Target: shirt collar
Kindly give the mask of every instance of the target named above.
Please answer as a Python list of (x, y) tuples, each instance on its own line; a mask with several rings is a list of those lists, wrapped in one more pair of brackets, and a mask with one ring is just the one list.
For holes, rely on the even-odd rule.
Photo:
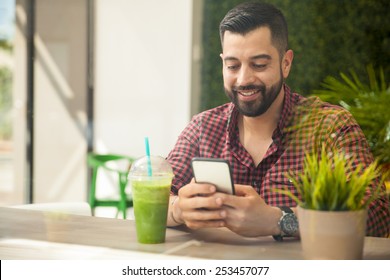
[(230, 103), (228, 115), (227, 130), (229, 136), (228, 139), (234, 139), (234, 134), (238, 126), (237, 127), (238, 121), (238, 117), (239, 113), (237, 108), (236, 107), (233, 103)]
[(290, 88), (285, 84), (283, 85), (284, 89), (284, 100), (280, 118), (278, 123), (277, 128), (282, 135), (284, 134), (284, 131), (291, 117), (293, 110), (294, 103), (293, 100), (293, 95), (291, 92)]

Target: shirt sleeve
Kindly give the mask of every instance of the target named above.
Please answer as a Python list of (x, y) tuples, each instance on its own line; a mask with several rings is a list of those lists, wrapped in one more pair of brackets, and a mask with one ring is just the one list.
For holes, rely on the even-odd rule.
[(191, 165), (191, 161), (193, 157), (199, 156), (199, 128), (198, 123), (195, 117), (187, 126), (182, 132), (179, 136), (177, 141), (174, 147), (168, 155), (167, 159), (173, 168), (174, 176), (171, 189), (171, 194), (177, 195), (179, 189), (190, 182), (193, 176)]
[[(329, 136), (332, 138), (337, 138), (335, 142), (333, 139), (333, 148), (345, 153), (347, 155), (351, 155), (354, 161), (354, 166), (361, 164), (365, 168), (372, 164), (374, 160), (366, 139), (360, 127), (348, 112), (344, 114), (340, 114), (337, 119), (337, 129), (336, 133)], [(390, 218), (389, 209), (389, 201), (384, 184), (380, 184), (380, 178), (379, 178), (370, 185), (366, 192), (366, 197), (371, 197), (380, 187), (380, 191), (383, 195), (371, 202), (368, 209), (368, 217), (367, 222), (366, 235), (370, 236), (387, 237), (389, 233)]]

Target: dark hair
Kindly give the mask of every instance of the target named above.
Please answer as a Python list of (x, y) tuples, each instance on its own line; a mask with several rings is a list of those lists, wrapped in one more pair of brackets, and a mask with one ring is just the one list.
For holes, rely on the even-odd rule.
[(241, 4), (240, 4), (231, 10), (226, 14), (219, 27), (221, 43), (223, 44), (224, 33), (227, 31), (244, 35), (260, 27), (264, 26), (269, 28), (271, 32), (272, 44), (277, 48), (281, 57), (288, 48), (288, 30), (286, 21), (281, 11), (274, 6), (270, 4), (258, 2), (246, 2)]

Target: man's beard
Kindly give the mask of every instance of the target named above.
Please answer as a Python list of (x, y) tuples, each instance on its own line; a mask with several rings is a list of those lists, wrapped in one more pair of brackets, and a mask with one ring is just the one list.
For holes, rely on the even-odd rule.
[[(283, 79), (281, 78), (278, 82), (274, 84), (267, 90), (265, 84), (255, 85), (250, 85), (244, 86), (232, 87), (231, 92), (225, 87), (225, 93), (230, 99), (233, 104), (238, 108), (239, 112), (245, 116), (252, 117), (256, 117), (261, 115), (267, 111), (273, 103), (278, 96), (280, 92), (283, 85)], [(253, 101), (245, 102), (239, 101), (238, 95), (240, 94), (237, 92), (242, 90), (251, 90), (260, 92), (260, 97)]]

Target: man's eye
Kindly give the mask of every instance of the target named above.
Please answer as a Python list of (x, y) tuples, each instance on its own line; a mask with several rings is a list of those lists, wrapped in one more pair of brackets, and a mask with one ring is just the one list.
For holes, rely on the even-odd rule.
[(236, 70), (240, 67), (237, 65), (227, 65), (227, 69), (230, 70)]
[(262, 69), (266, 67), (266, 64), (254, 64), (254, 66), (253, 64), (254, 68), (258, 69)]

